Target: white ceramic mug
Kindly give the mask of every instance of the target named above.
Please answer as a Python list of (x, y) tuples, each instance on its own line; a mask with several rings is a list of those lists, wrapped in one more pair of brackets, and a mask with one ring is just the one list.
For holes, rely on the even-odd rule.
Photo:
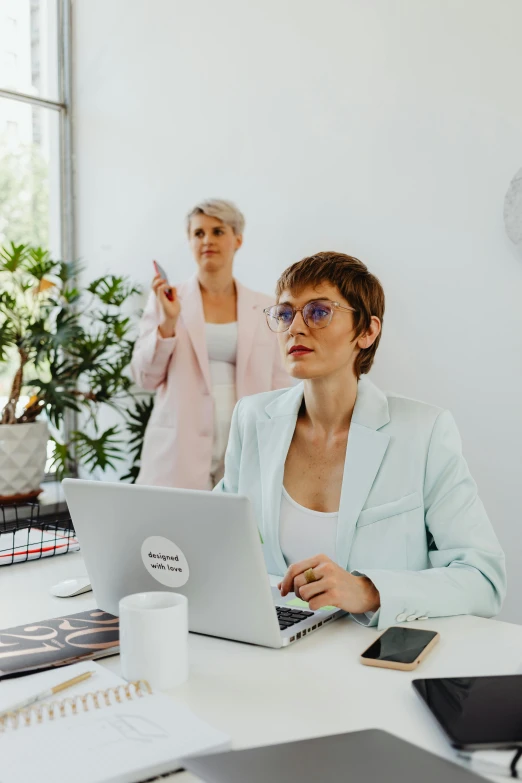
[(176, 593), (159, 591), (138, 593), (124, 597), (119, 603), (121, 666), (122, 676), (129, 681), (140, 680), (147, 680), (153, 689), (166, 690), (181, 684), (188, 679), (188, 602), (185, 596)]

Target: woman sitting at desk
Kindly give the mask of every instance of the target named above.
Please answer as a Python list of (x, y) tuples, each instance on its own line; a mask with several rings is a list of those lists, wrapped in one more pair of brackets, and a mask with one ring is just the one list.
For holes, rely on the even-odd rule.
[(314, 609), (332, 604), (352, 614), (360, 623), (384, 627), (407, 620), (462, 614), (492, 616), (500, 610), (506, 587), (505, 559), (463, 457), (458, 430), (449, 412), (399, 395), (384, 393), (363, 376), (370, 371), (380, 338), (385, 299), (381, 284), (358, 259), (339, 253), (322, 252), (292, 265), (280, 276), (276, 291), (278, 304), (265, 310), (269, 328), (276, 332), (287, 372), (303, 382), (287, 390), (270, 392), (242, 399), (235, 408), (225, 462), (225, 476), (215, 490), (248, 495), (260, 528), (269, 572), (284, 575), (280, 587), (283, 596), (293, 590)]

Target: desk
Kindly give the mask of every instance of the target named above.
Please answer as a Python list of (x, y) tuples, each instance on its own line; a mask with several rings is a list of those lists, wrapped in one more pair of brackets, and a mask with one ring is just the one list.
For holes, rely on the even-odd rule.
[[(367, 667), (358, 664), (358, 656), (379, 633), (344, 618), (286, 649), (274, 650), (193, 634), (189, 638), (190, 679), (186, 684), (169, 693), (174, 699), (232, 737), (233, 747), (239, 748), (375, 727), (387, 730), (441, 756), (454, 759), (454, 753), (410, 684), (413, 677), (460, 676), (515, 673), (522, 663), (522, 626), (467, 616), (410, 624), (439, 631), (442, 639), (423, 664), (419, 674)], [(94, 595), (90, 592), (69, 600), (49, 596), (49, 587), (59, 581), (87, 573), (80, 552), (0, 568), (0, 628), (95, 608)], [(99, 661), (119, 674), (119, 656)], [(171, 777), (177, 783), (187, 783), (196, 780), (186, 772)]]

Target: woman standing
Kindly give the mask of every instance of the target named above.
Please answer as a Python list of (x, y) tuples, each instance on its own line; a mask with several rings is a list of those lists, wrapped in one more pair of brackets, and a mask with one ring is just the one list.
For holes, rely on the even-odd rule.
[(151, 294), (143, 315), (131, 365), (133, 380), (144, 389), (156, 392), (155, 404), (145, 435), (138, 483), (142, 484), (210, 490), (223, 476), (223, 463), (232, 413), (237, 400), (246, 395), (290, 386), (290, 377), (283, 371), (276, 339), (267, 331), (262, 310), (273, 302), (269, 296), (245, 288), (233, 276), (234, 257), (243, 240), (244, 217), (233, 203), (222, 200), (209, 200), (197, 205), (187, 216), (187, 231), (197, 270), (194, 276), (174, 288), (158, 275), (154, 277)]

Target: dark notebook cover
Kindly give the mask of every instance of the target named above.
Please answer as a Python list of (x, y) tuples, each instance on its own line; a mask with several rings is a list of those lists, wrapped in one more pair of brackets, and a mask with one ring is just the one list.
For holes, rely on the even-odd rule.
[(0, 630), (0, 679), (69, 664), (88, 659), (95, 659), (119, 653), (119, 618), (97, 609), (27, 624), (16, 627)]

